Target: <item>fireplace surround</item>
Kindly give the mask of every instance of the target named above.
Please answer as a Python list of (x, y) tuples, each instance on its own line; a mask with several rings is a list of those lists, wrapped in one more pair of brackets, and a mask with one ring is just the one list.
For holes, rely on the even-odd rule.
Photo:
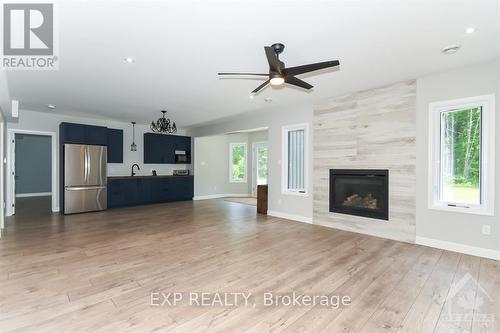
[(331, 212), (388, 220), (389, 202), (389, 194), (388, 183), (389, 174), (388, 170), (375, 169), (330, 169), (329, 190), (329, 210)]

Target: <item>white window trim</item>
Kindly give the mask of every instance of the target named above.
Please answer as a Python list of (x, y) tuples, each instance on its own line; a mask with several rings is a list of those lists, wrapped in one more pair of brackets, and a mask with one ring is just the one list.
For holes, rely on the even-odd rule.
[[(246, 142), (235, 142), (229, 144), (229, 182), (232, 183), (247, 183), (248, 175), (248, 157), (247, 159), (248, 153), (247, 145), (248, 146)], [(232, 154), (234, 145), (235, 146), (244, 146), (244, 152), (245, 164), (244, 179), (242, 180), (234, 180), (232, 177), (232, 162), (233, 158)]]
[[(282, 167), (281, 184), (282, 190), (282, 194), (292, 195), (306, 197), (310, 196), (309, 195), (308, 185), (309, 183), (309, 124), (308, 123), (299, 123), (301, 124), (288, 125), (282, 127), (282, 141), (281, 145), (282, 155), (281, 163)], [(304, 168), (304, 193), (297, 191), (288, 189), (288, 145), (287, 147), (288, 139), (288, 131), (299, 130), (304, 129), (304, 155), (305, 159)]]
[[(494, 216), (495, 190), (495, 94), (431, 103), (429, 105), (429, 131), (428, 182), (428, 205), (429, 209), (461, 213), (466, 213), (480, 215)], [(482, 166), (481, 183), (481, 195), (483, 203), (479, 206), (463, 207), (459, 206), (455, 207), (449, 206), (445, 203), (439, 201), (438, 195), (439, 193), (436, 185), (439, 181), (440, 174), (440, 144), (441, 138), (436, 138), (439, 133), (438, 128), (440, 125), (440, 115), (442, 111), (451, 110), (457, 108), (463, 109), (482, 106), (482, 133), (482, 151), (481, 162)]]

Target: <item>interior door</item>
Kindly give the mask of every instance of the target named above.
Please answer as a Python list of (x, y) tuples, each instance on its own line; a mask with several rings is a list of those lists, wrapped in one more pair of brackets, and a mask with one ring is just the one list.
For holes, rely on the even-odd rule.
[(267, 184), (268, 170), (268, 148), (267, 143), (255, 143), (253, 149), (253, 166), (252, 170), (253, 174), (252, 179), (252, 195), (256, 197), (257, 191), (257, 185), (262, 185)]

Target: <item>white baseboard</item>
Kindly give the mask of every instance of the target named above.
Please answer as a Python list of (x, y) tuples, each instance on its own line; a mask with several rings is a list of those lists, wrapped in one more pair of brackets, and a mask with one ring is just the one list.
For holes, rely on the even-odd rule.
[(312, 218), (298, 215), (281, 212), (270, 210), (268, 210), (266, 214), (275, 217), (292, 220), (305, 223), (312, 224)]
[(493, 250), (484, 248), (466, 245), (458, 243), (451, 242), (422, 237), (416, 236), (416, 244), (423, 245), (436, 248), (465, 254), (487, 258), (489, 259), (500, 260), (500, 251)]
[(26, 197), (32, 197), (47, 196), (51, 196), (52, 194), (52, 192), (39, 192), (35, 193), (28, 193), (16, 194), (15, 197), (21, 197), (19, 198)]
[(209, 195), (195, 196), (194, 195), (193, 200), (204, 200), (221, 198), (234, 197), (250, 197), (250, 194), (246, 193), (245, 194), (239, 193), (226, 193), (222, 194), (215, 194)]

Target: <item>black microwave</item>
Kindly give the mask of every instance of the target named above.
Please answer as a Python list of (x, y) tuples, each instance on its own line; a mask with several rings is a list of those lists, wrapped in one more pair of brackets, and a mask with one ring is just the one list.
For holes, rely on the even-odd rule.
[(190, 157), (187, 153), (186, 151), (175, 151), (175, 163), (190, 163)]

